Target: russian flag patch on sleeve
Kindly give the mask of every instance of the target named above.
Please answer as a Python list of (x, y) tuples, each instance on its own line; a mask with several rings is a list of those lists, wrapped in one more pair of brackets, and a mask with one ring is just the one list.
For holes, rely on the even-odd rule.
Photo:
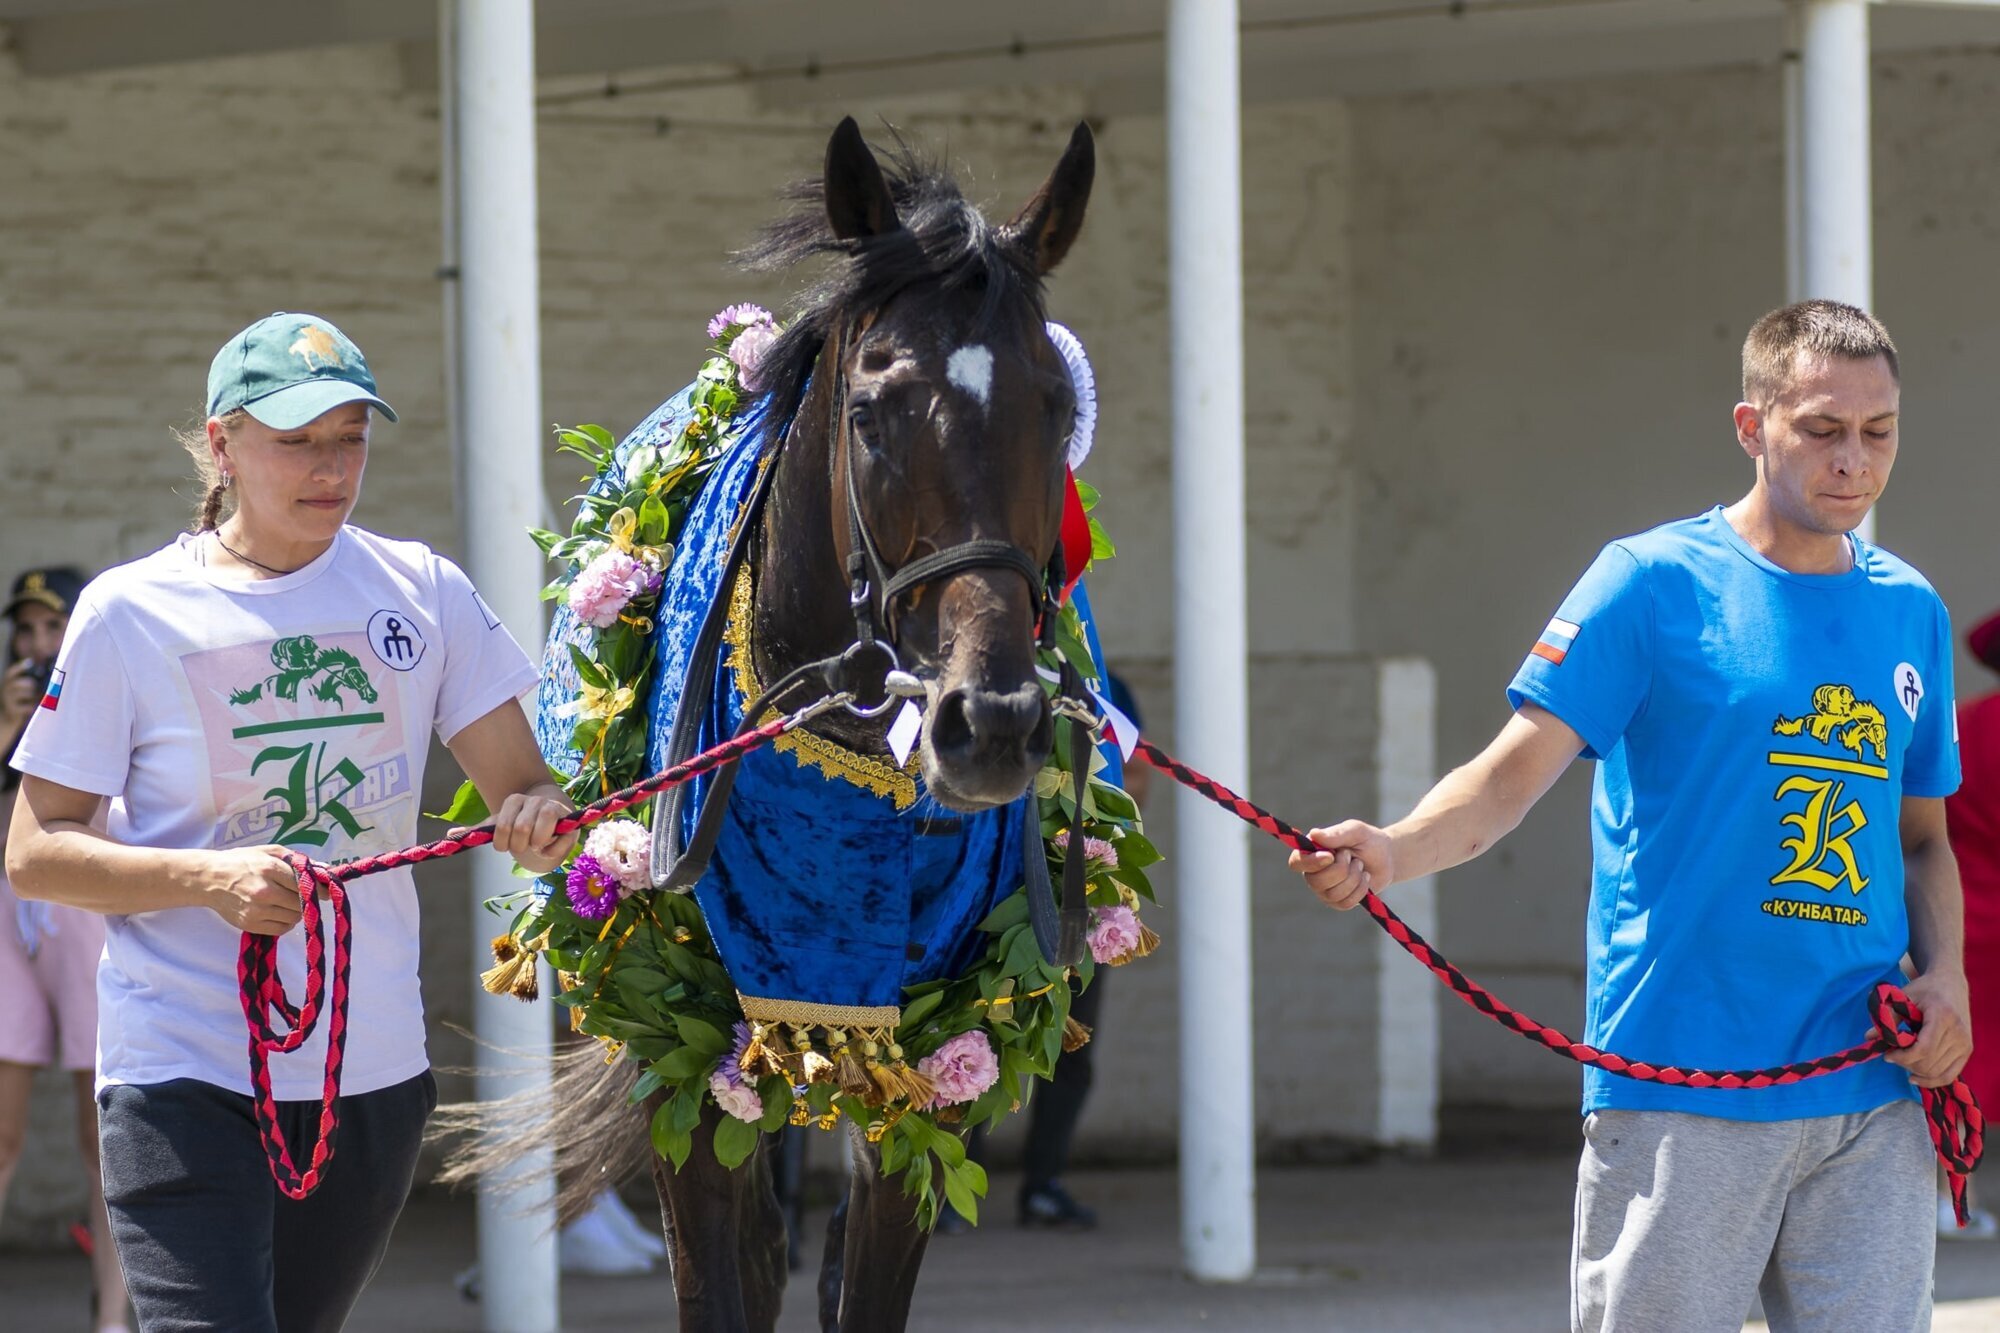
[(1533, 654), (1555, 665), (1562, 664), (1581, 628), (1576, 624), (1557, 617), (1552, 619), (1532, 649)]
[(53, 711), (58, 708), (64, 680), (65, 672), (60, 669), (53, 671), (45, 693), (40, 703), (42, 709)]

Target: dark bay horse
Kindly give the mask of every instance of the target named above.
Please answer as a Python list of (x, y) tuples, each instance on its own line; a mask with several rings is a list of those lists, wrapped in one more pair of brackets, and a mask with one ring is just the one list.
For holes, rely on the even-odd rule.
[[(887, 641), (926, 699), (920, 736), (922, 816), (944, 825), (1018, 809), (1052, 749), (1055, 722), (1037, 674), (1037, 620), (1054, 613), (1045, 578), (1061, 538), (1066, 448), (1077, 405), (1068, 371), (1046, 332), (1041, 283), (1077, 238), (1095, 170), (1092, 135), (1080, 124), (1051, 175), (1013, 219), (996, 226), (964, 198), (951, 176), (899, 145), (883, 167), (849, 118), (830, 137), (822, 179), (794, 188), (795, 209), (744, 255), (750, 267), (778, 271), (818, 258), (827, 266), (761, 364), (758, 409), (784, 432), (760, 461), (770, 472), (747, 544), (753, 676), (767, 683), (873, 635)], [(646, 1150), (663, 1206), (681, 1329), (733, 1333), (772, 1329), (786, 1278), (786, 1236), (764, 1147), (732, 1171), (711, 1150), (721, 1112), (708, 1104), (681, 1169)], [(914, 1198), (883, 1174), (878, 1147), (852, 1131), (848, 1200), (829, 1238), (819, 1292), (822, 1327), (847, 1333), (887, 1333), (904, 1328), (927, 1238)], [(536, 1142), (556, 1142), (567, 1195), (587, 1196), (632, 1160), (633, 1137), (604, 1127), (647, 1123), (625, 1105), (638, 1068), (625, 1060), (607, 1066), (592, 1045), (559, 1065), (554, 1118), (532, 1127)], [(811, 725), (821, 742), (891, 765), (886, 720), (831, 712)], [(827, 883), (817, 889), (831, 905), (880, 885)], [(673, 700), (655, 699), (651, 730), (665, 729)], [(1019, 838), (1009, 868), (1002, 896), (1019, 887)], [(460, 1169), (507, 1159), (518, 1139)], [(775, 829), (767, 859), (792, 855)], [(686, 690), (707, 687), (691, 672)]]

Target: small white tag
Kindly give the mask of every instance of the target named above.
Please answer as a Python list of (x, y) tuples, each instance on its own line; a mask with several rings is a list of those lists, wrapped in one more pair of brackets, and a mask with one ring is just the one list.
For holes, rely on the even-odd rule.
[(1898, 702), (1914, 723), (1925, 691), (1924, 683), (1915, 667), (1906, 661), (1897, 665), (1894, 672), (1894, 686)]
[(1132, 719), (1111, 703), (1104, 693), (1093, 684), (1089, 690), (1106, 720), (1106, 733), (1118, 747), (1124, 760), (1130, 762), (1140, 738), (1138, 729)]
[(905, 766), (920, 734), (922, 715), (921, 710), (914, 700), (905, 700), (886, 736), (898, 769)]

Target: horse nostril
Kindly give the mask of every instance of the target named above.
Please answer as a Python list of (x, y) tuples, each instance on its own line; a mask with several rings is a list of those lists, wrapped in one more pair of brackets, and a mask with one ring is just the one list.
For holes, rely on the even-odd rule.
[(974, 735), (966, 704), (965, 693), (962, 689), (954, 689), (941, 696), (932, 720), (931, 738), (934, 749), (939, 752), (955, 754), (970, 748), (974, 742)]

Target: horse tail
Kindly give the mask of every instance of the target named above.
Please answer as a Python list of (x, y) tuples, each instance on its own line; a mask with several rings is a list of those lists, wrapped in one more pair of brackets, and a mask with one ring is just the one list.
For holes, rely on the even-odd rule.
[(540, 1149), (553, 1148), (558, 1221), (564, 1224), (582, 1214), (602, 1189), (619, 1184), (648, 1167), (653, 1153), (644, 1110), (630, 1099), (640, 1071), (637, 1063), (623, 1058), (605, 1059), (601, 1044), (594, 1042), (564, 1042), (549, 1062), (551, 1080), (548, 1090), (532, 1089), (492, 1101), (439, 1105), (426, 1130), (427, 1140), (448, 1145), (437, 1182), (458, 1188), (489, 1178), (506, 1194), (546, 1184), (545, 1171), (521, 1172), (520, 1163)]

